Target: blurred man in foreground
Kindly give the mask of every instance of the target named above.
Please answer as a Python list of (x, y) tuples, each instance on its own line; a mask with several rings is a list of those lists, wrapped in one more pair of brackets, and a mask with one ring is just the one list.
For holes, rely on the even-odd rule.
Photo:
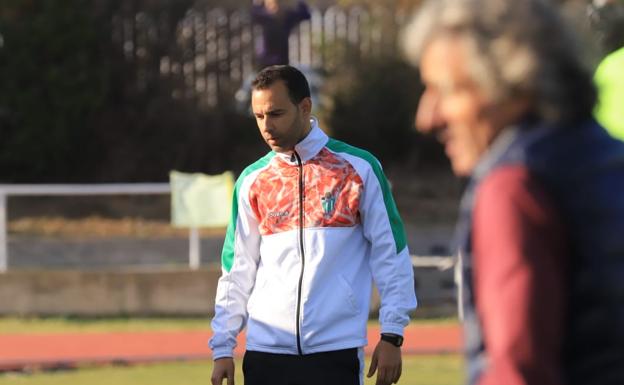
[(435, 132), (443, 143), (455, 174), (471, 177), (462, 201), (457, 233), (460, 276), (460, 301), (465, 331), (469, 383), (483, 385), (517, 385), (624, 384), (624, 143), (615, 140), (591, 117), (597, 95), (590, 74), (580, 62), (576, 42), (556, 10), (545, 0), (434, 0), (426, 3), (405, 33), (406, 51), (419, 66), (426, 89), (419, 106), (416, 123), (421, 131)]

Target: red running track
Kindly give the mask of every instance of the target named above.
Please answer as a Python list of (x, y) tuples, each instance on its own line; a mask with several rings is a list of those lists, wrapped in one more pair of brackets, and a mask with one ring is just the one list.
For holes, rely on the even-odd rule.
[[(75, 333), (26, 334), (0, 334), (0, 371), (72, 367), (91, 364), (125, 364), (204, 359), (209, 359), (212, 355), (206, 344), (212, 333), (201, 331), (165, 331), (159, 332)], [(403, 353), (408, 354), (422, 354), (455, 353), (460, 351), (461, 343), (461, 333), (458, 325), (410, 325), (405, 330)], [(379, 327), (369, 327), (368, 336), (370, 343), (364, 351), (370, 355), (379, 337)], [(244, 336), (240, 336), (238, 346), (234, 353), (240, 356), (244, 350)]]

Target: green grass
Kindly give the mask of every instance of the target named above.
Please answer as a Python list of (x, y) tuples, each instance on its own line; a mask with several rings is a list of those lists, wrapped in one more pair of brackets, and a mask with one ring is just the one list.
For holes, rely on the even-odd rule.
[[(118, 332), (147, 331), (202, 330), (206, 331), (210, 330), (210, 318), (136, 318), (132, 317), (124, 318), (84, 318), (62, 317), (31, 318), (23, 317), (0, 317), (0, 334), (6, 333), (29, 334), (38, 333), (89, 332)], [(444, 318), (440, 319), (418, 319), (411, 322), (416, 325), (446, 325), (457, 324), (457, 320), (453, 318)], [(371, 321), (370, 325), (377, 325), (377, 321)]]
[[(111, 385), (174, 385), (197, 384), (210, 384), (210, 378), (212, 363), (208, 361), (195, 361), (125, 367), (91, 367), (70, 371), (48, 372), (36, 372), (32, 374), (16, 374), (0, 375), (0, 385), (18, 384), (31, 385)], [(404, 356), (403, 374), (399, 384), (412, 385), (459, 385), (462, 381), (462, 359), (457, 355), (425, 355), (421, 356)], [(237, 360), (236, 375), (235, 381), (237, 385), (244, 385), (240, 368), (240, 360)], [(374, 385), (374, 377), (365, 381), (365, 385)]]
[(16, 334), (79, 332), (122, 332), (143, 331), (206, 330), (210, 330), (210, 318), (102, 318), (84, 318), (62, 317), (28, 318), (16, 317), (0, 317), (0, 333), (18, 333)]

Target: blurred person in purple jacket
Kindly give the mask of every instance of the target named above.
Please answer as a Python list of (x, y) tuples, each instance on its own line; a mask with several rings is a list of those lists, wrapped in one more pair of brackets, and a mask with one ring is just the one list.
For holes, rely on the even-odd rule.
[(289, 47), (288, 40), (291, 32), (300, 22), (310, 19), (310, 12), (308, 7), (305, 2), (299, 0), (294, 7), (287, 6), (285, 0), (255, 0), (251, 11), (252, 21), (262, 27), (262, 36), (256, 50), (256, 67), (258, 70), (271, 65), (289, 64)]

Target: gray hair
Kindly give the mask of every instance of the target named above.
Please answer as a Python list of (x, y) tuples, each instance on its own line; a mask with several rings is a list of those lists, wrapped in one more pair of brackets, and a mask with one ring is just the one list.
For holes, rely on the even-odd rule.
[(405, 52), (412, 63), (417, 64), (423, 51), (432, 39), (443, 36), (456, 36), (466, 42), (469, 54), (469, 70), (473, 78), (493, 100), (502, 100), (522, 94), (532, 96), (534, 100), (534, 111), (540, 118), (552, 122), (567, 121), (589, 118), (596, 100), (596, 93), (589, 70), (584, 65), (579, 54), (577, 40), (556, 9), (545, 0), (428, 0), (420, 9), (403, 33), (403, 44)]

